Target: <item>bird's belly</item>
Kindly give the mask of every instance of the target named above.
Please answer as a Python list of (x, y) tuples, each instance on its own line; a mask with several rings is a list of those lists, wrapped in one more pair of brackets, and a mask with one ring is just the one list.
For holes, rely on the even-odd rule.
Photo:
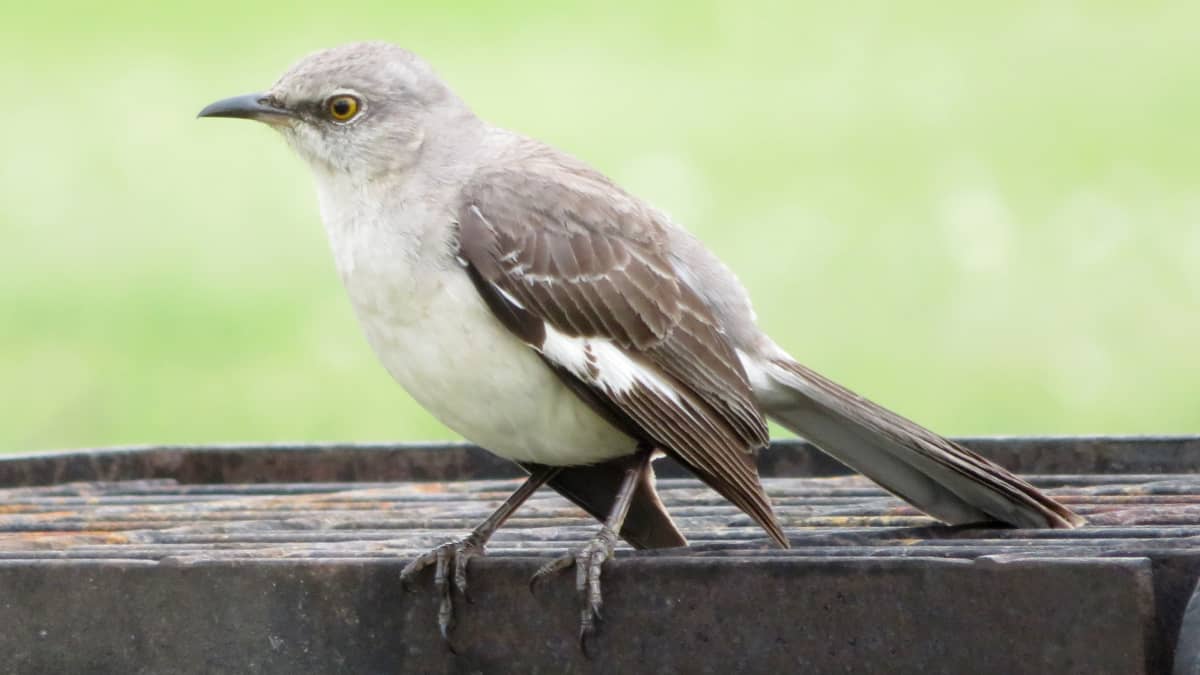
[[(469, 440), (507, 459), (555, 465), (588, 464), (630, 454), (637, 448), (634, 440), (608, 423), (566, 387), (533, 350), (513, 336), (492, 315), (464, 272), (456, 269), (438, 276), (441, 283), (420, 293), (398, 293), (385, 303), (356, 293), (351, 285), (351, 297), (369, 342), (387, 370), (409, 394), (442, 423)], [(370, 283), (372, 289), (381, 289), (380, 283)]]

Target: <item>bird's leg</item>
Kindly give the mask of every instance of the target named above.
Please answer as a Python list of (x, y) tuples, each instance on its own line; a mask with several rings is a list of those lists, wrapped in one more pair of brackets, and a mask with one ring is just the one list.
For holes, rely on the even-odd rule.
[(583, 603), (579, 636), (581, 648), (586, 652), (586, 639), (595, 629), (596, 622), (601, 619), (602, 596), (600, 579), (603, 564), (612, 557), (614, 548), (628, 511), (641, 474), (649, 469), (652, 453), (651, 449), (642, 449), (632, 457), (608, 516), (598, 533), (584, 546), (546, 564), (536, 572), (530, 582), (531, 588), (546, 575), (576, 567), (576, 587)]
[(448, 641), (453, 622), (453, 607), (452, 592), (455, 588), (470, 602), (467, 592), (467, 564), (471, 558), (485, 553), (488, 540), (511, 515), (541, 486), (559, 472), (562, 468), (539, 465), (522, 485), (494, 512), (468, 535), (462, 539), (445, 543), (409, 562), (400, 574), (401, 582), (405, 587), (416, 573), (435, 563), (435, 587), (441, 599), (438, 614), (438, 625), (443, 638)]

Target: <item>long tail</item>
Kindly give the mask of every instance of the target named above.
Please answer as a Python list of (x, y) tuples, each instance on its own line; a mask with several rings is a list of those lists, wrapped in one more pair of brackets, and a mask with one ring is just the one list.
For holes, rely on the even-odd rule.
[(997, 521), (1024, 528), (1075, 528), (1085, 523), (1084, 519), (998, 465), (854, 393), (789, 358), (776, 358), (758, 362), (768, 379), (764, 390), (755, 392), (768, 416), (926, 513), (952, 525)]

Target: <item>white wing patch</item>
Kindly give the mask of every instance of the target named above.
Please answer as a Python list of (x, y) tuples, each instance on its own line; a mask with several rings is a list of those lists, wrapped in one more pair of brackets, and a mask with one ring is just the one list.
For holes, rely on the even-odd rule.
[(519, 309), (524, 310), (527, 308), (511, 294), (498, 285), (492, 284), (491, 287), (503, 297), (505, 301)]
[(677, 403), (680, 399), (679, 392), (661, 375), (630, 358), (621, 348), (606, 338), (568, 336), (546, 323), (544, 341), (540, 351), (545, 357), (567, 369), (571, 374), (611, 395), (625, 394), (639, 386), (655, 390)]

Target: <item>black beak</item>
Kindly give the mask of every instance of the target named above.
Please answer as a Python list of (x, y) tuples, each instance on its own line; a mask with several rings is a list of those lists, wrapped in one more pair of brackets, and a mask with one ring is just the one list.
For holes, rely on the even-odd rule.
[(266, 122), (278, 122), (291, 116), (288, 110), (270, 105), (265, 95), (261, 93), (253, 93), (220, 100), (209, 105), (199, 112), (198, 117), (221, 117), (251, 119)]

